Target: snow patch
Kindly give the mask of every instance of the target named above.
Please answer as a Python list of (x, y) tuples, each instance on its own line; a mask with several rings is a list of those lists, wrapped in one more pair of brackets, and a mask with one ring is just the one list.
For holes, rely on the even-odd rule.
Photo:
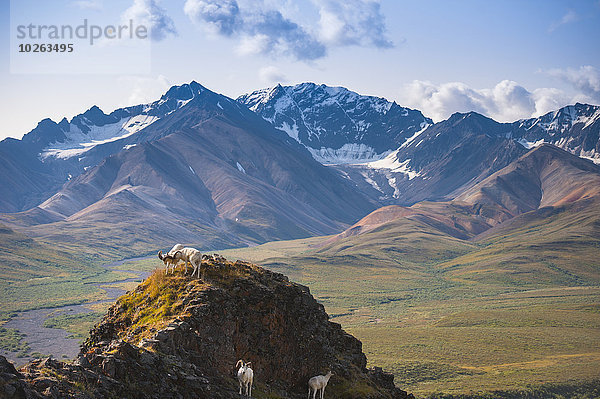
[(193, 174), (196, 175), (195, 171), (194, 170), (189, 164), (188, 167)]
[(132, 144), (130, 145), (126, 145), (122, 148), (125, 150), (127, 150), (136, 146), (138, 145), (136, 144)]
[(314, 159), (323, 164), (355, 164), (369, 162), (381, 159), (388, 155), (390, 152), (385, 152), (379, 155), (375, 149), (367, 145), (360, 143), (348, 143), (337, 149), (325, 148), (315, 149), (307, 147), (308, 150), (312, 155)]
[(297, 124), (294, 122), (293, 126), (289, 127), (291, 126), (286, 122), (282, 122), (284, 123), (278, 129), (282, 130), (299, 143), (301, 143), (300, 139), (299, 138), (299, 132)]
[(420, 126), (421, 130), (418, 131), (406, 140), (399, 148), (403, 148), (407, 146), (429, 127), (432, 125), (425, 122), (422, 122)]
[(123, 118), (119, 122), (102, 126), (97, 126), (93, 125), (89, 126), (90, 131), (86, 133), (82, 132), (76, 125), (70, 125), (69, 131), (65, 133), (67, 137), (66, 142), (56, 142), (50, 145), (40, 153), (42, 160), (50, 157), (54, 157), (62, 159), (67, 159), (84, 153), (99, 145), (119, 140), (130, 136), (138, 132), (158, 120), (159, 118), (155, 116), (143, 115), (138, 115), (128, 118)]
[(582, 158), (590, 160), (596, 164), (600, 165), (600, 153), (598, 153), (593, 149), (588, 151), (581, 150), (579, 156)]
[(388, 184), (394, 189), (393, 198), (397, 199), (400, 197), (400, 193), (398, 188), (396, 184), (396, 178), (394, 177), (388, 177)]
[(600, 119), (600, 109), (599, 109), (590, 117), (584, 117), (580, 116), (575, 122), (576, 123), (584, 123), (584, 125), (582, 128), (582, 130), (587, 128), (593, 124), (595, 122)]
[(386, 169), (394, 173), (400, 173), (405, 174), (409, 180), (421, 175), (419, 173), (410, 169), (409, 166), (411, 159), (408, 159), (401, 162), (398, 159), (398, 149), (382, 159), (377, 161), (371, 162), (367, 164), (368, 167), (374, 169)]
[(195, 96), (192, 97), (192, 98), (185, 100), (177, 100), (177, 109), (181, 108), (189, 103)]
[(522, 138), (517, 142), (527, 149), (529, 149), (540, 146), (540, 145), (544, 144), (545, 141), (542, 139), (535, 142), (530, 142), (528, 141), (523, 138)]
[(361, 173), (361, 174), (367, 183), (368, 183), (378, 191), (382, 193), (384, 193), (377, 183), (369, 176), (367, 172), (366, 172)]
[(239, 171), (245, 174), (246, 174), (246, 172), (242, 165), (238, 162), (236, 162), (237, 167)]

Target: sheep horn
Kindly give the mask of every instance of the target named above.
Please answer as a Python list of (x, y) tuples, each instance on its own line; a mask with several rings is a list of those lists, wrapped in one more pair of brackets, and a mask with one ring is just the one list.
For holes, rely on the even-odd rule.
[(244, 361), (240, 359), (236, 364), (236, 368), (241, 364), (242, 368), (244, 365)]
[(162, 260), (164, 259), (164, 257), (161, 250), (160, 252), (159, 250), (158, 255), (159, 259)]

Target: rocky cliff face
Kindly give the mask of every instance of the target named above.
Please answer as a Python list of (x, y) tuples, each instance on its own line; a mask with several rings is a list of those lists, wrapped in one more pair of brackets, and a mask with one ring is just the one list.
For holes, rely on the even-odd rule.
[(205, 282), (183, 275), (183, 271), (167, 276), (161, 271), (156, 272), (133, 291), (120, 298), (109, 310), (104, 318), (91, 332), (74, 364), (66, 364), (50, 359), (35, 361), (21, 369), (20, 373), (13, 370), (0, 374), (0, 393), (4, 387), (7, 397), (142, 398), (238, 398), (235, 364), (238, 359), (252, 362), (255, 378), (253, 397), (284, 398), (306, 397), (308, 378), (332, 370), (335, 374), (329, 382), (326, 394), (327, 398), (407, 398), (407, 393), (394, 387), (392, 375), (377, 369), (368, 370), (360, 341), (343, 331), (340, 325), (329, 321), (324, 308), (311, 295), (308, 288), (291, 282), (284, 276), (244, 262), (232, 263), (219, 258), (202, 263), (206, 270)]

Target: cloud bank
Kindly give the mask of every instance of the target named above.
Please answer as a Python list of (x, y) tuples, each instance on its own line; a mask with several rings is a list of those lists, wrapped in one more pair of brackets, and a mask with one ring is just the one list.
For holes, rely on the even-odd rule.
[(266, 66), (259, 69), (259, 78), (262, 82), (266, 84), (283, 83), (287, 81), (286, 75), (280, 71), (277, 67), (273, 66)]
[(172, 85), (168, 78), (163, 75), (159, 75), (155, 77), (147, 77), (125, 76), (119, 78), (119, 84), (127, 87), (130, 94), (126, 101), (119, 104), (120, 107), (124, 107), (142, 104), (146, 104), (154, 101), (166, 92)]
[(192, 21), (201, 25), (214, 34), (239, 40), (238, 51), (243, 54), (262, 54), (278, 56), (285, 55), (299, 60), (310, 61), (325, 57), (329, 48), (339, 46), (374, 46), (380, 48), (390, 48), (394, 44), (387, 39), (384, 19), (380, 9), (380, 0), (310, 0), (321, 18), (316, 26), (305, 26), (287, 15), (281, 3), (262, 0), (186, 0), (183, 11)]
[(573, 99), (560, 90), (553, 88), (540, 88), (531, 92), (516, 82), (508, 80), (503, 80), (490, 89), (474, 89), (461, 82), (454, 82), (439, 84), (416, 80), (405, 86), (400, 96), (403, 105), (416, 108), (437, 122), (446, 119), (455, 112), (466, 112), (475, 111), (501, 122), (512, 122), (524, 118), (536, 117), (574, 102)]

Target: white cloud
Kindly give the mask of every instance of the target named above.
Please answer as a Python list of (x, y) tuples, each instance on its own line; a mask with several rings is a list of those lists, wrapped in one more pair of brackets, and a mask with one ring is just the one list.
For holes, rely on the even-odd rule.
[(200, 22), (204, 22), (210, 31), (228, 36), (233, 34), (237, 24), (240, 23), (239, 7), (236, 0), (187, 0), (184, 5), (184, 13), (193, 21)]
[(570, 10), (565, 14), (564, 14), (560, 20), (553, 23), (552, 23), (548, 29), (548, 32), (551, 33), (555, 31), (558, 28), (564, 25), (574, 22), (578, 20), (578, 16), (574, 11)]
[(385, 22), (380, 10), (380, 0), (312, 0), (315, 10), (321, 16), (318, 24), (311, 23), (303, 24), (296, 20), (302, 14), (297, 12), (297, 7), (291, 1), (255, 0), (185, 0), (184, 13), (193, 21), (205, 27), (208, 32), (222, 36), (235, 38), (240, 41), (236, 49), (243, 54), (265, 54), (277, 56), (284, 55), (291, 56), (299, 60), (310, 61), (325, 57), (329, 47), (354, 45), (387, 48), (394, 46), (385, 36)]
[(275, 49), (269, 48), (270, 44), (270, 40), (268, 36), (263, 34), (256, 34), (254, 35), (242, 35), (236, 48), (237, 52), (242, 55), (254, 55), (271, 52)]
[(590, 65), (582, 66), (577, 69), (572, 68), (562, 69), (553, 69), (546, 72), (550, 75), (557, 78), (569, 84), (581, 93), (578, 96), (579, 100), (585, 102), (600, 102), (600, 70)]
[(163, 75), (158, 75), (157, 77), (153, 78), (127, 76), (119, 79), (120, 83), (129, 88), (130, 94), (125, 103), (118, 104), (121, 107), (149, 103), (154, 101), (166, 92), (172, 85), (168, 79)]
[(184, 11), (191, 20), (205, 26), (209, 32), (228, 37), (234, 37), (239, 38), (238, 51), (243, 54), (255, 54), (290, 55), (300, 60), (312, 60), (323, 57), (326, 51), (324, 45), (319, 42), (304, 28), (283, 15), (281, 11), (259, 0), (245, 1), (240, 3), (236, 0), (186, 0)]
[(566, 105), (572, 104), (576, 102), (576, 98), (572, 98), (562, 91), (556, 88), (540, 88), (533, 91), (532, 95), (535, 105), (535, 111), (531, 116), (539, 116), (558, 109)]
[(376, 0), (312, 0), (319, 7), (320, 19), (319, 23), (320, 33), (320, 38), (326, 43), (334, 45), (353, 45), (374, 46), (380, 48), (386, 48), (393, 47), (393, 43), (386, 37), (386, 28), (384, 19), (380, 9), (380, 1)]
[(173, 20), (169, 17), (164, 9), (160, 7), (157, 0), (134, 0), (133, 4), (121, 15), (122, 20), (126, 22), (132, 19), (136, 25), (141, 25), (146, 26), (149, 30), (151, 40), (158, 41), (165, 39), (169, 35), (176, 35), (177, 33)]
[(505, 80), (500, 82), (491, 89), (474, 89), (461, 82), (451, 82), (438, 85), (430, 82), (416, 80), (405, 86), (400, 98), (401, 105), (417, 108), (437, 122), (446, 119), (455, 112), (466, 112), (475, 111), (501, 122), (512, 122), (520, 119), (538, 116), (572, 103), (574, 99), (558, 89), (552, 88), (540, 88), (531, 92), (514, 81)]
[(283, 83), (287, 81), (287, 77), (275, 66), (266, 66), (259, 69), (259, 77), (262, 82), (266, 84)]

